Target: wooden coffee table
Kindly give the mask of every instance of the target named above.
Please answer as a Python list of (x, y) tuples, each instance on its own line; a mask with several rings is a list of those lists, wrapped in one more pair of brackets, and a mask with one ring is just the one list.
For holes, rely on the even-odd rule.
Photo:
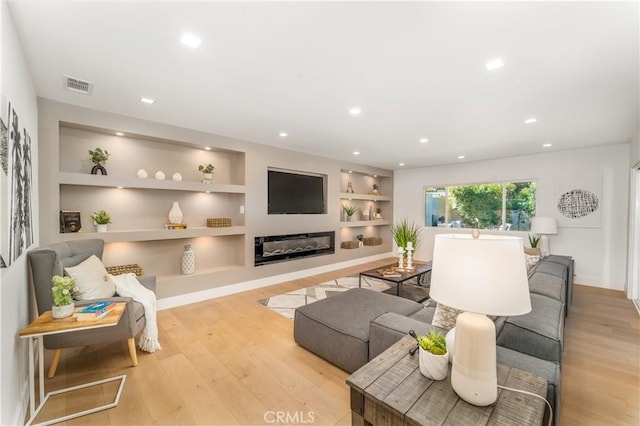
[[(410, 272), (400, 272), (400, 276), (386, 276), (379, 273), (378, 270), (388, 269), (395, 266), (394, 265), (390, 265), (362, 272), (359, 275), (359, 287), (362, 287), (362, 277), (369, 277), (384, 281), (392, 285), (396, 284), (396, 296), (400, 296), (400, 286), (404, 283), (414, 278), (419, 282), (424, 276), (432, 270), (432, 262), (427, 262), (414, 265), (415, 269)], [(420, 302), (424, 300), (428, 297), (428, 293), (425, 288), (425, 295), (418, 301)]]
[[(434, 381), (426, 378), (420, 373), (418, 365), (418, 354), (411, 356), (408, 350), (415, 346), (415, 339), (406, 336), (377, 357), (372, 360), (347, 378), (347, 383), (351, 388), (352, 425), (435, 425), (448, 424), (471, 425), (500, 424), (540, 425), (544, 416), (544, 402), (536, 397), (506, 390), (498, 389), (498, 399), (496, 403), (485, 407), (474, 406), (459, 398), (450, 385), (450, 371), (446, 380)], [(498, 384), (504, 386), (531, 392), (546, 398), (547, 390), (547, 380), (524, 371), (498, 364), (497, 374)]]

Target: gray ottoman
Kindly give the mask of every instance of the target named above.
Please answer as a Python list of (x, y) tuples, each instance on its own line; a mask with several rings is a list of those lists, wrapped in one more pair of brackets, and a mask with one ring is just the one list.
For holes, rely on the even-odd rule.
[(352, 373), (368, 362), (369, 347), (369, 330), (371, 320), (387, 312), (393, 312), (403, 315), (410, 315), (422, 309), (423, 305), (413, 301), (365, 289), (350, 289), (345, 292), (296, 309), (294, 320), (294, 339), (298, 344), (346, 371)]

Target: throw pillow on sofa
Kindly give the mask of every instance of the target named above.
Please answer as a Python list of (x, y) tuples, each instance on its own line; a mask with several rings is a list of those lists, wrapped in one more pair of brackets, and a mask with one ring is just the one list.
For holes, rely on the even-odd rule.
[(76, 280), (76, 285), (79, 289), (76, 295), (76, 300), (82, 300), (97, 299), (115, 296), (115, 286), (104, 266), (97, 256), (93, 255), (75, 267), (69, 267), (65, 268), (65, 273)]
[(465, 311), (460, 310), (438, 303), (436, 307), (432, 323), (432, 325), (447, 330), (447, 331), (455, 327), (458, 315)]

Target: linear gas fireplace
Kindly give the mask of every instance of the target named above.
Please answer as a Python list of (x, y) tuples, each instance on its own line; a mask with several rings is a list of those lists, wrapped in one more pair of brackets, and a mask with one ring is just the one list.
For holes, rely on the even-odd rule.
[(335, 253), (335, 232), (322, 232), (269, 236), (255, 237), (255, 266), (271, 263), (292, 260), (304, 257), (331, 254)]

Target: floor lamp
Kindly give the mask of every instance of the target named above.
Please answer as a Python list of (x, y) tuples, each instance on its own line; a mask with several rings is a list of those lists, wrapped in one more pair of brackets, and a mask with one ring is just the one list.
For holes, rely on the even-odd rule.
[(531, 233), (540, 235), (539, 247), (541, 252), (541, 257), (545, 257), (550, 255), (550, 242), (547, 235), (552, 235), (558, 233), (557, 223), (555, 217), (539, 217), (537, 216), (532, 218), (531, 225)]
[(474, 405), (485, 406), (494, 403), (497, 398), (497, 378), (495, 325), (486, 315), (508, 316), (529, 313), (531, 309), (523, 241), (518, 237), (495, 235), (478, 235), (476, 231), (474, 236), (467, 234), (444, 234), (436, 235), (433, 255), (430, 296), (439, 303), (465, 311), (457, 317), (451, 376), (451, 383), (454, 390), (462, 399)]

